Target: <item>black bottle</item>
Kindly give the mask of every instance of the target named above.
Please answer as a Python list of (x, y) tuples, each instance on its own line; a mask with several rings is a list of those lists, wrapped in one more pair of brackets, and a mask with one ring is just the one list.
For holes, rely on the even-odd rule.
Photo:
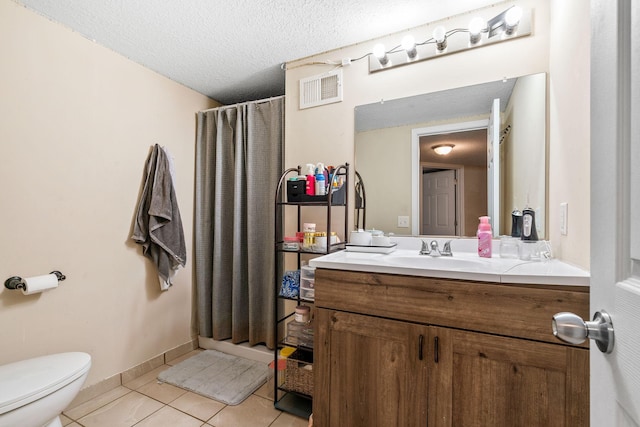
[(533, 209), (529, 208), (525, 208), (523, 211), (522, 220), (522, 232), (521, 239), (527, 241), (537, 241), (538, 239), (535, 222), (535, 213)]
[(511, 214), (512, 216), (512, 221), (511, 236), (514, 237), (521, 238), (522, 232), (523, 214), (515, 207)]

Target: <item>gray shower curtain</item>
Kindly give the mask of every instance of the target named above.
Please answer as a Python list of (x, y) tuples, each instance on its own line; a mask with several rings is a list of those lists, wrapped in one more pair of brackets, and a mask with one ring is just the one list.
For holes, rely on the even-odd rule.
[(282, 169), (284, 130), (284, 96), (271, 99), (218, 108), (198, 113), (196, 152), (196, 167), (194, 238), (194, 262), (199, 330), (200, 336), (237, 343), (248, 341), (250, 345), (264, 343), (272, 349), (274, 345), (273, 327), (274, 313), (274, 241), (275, 191)]

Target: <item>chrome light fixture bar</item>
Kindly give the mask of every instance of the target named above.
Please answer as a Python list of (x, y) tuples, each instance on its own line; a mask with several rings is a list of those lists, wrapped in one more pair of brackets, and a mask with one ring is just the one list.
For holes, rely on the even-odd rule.
[(528, 36), (531, 34), (532, 14), (531, 9), (523, 9), (518, 6), (512, 6), (492, 18), (486, 20), (479, 16), (474, 17), (468, 24), (467, 28), (446, 29), (441, 25), (434, 22), (435, 28), (427, 40), (417, 44), (412, 36), (406, 36), (402, 43), (389, 51), (384, 51), (383, 45), (377, 45), (374, 53), (369, 56), (369, 72), (372, 73), (431, 59), (454, 53)]

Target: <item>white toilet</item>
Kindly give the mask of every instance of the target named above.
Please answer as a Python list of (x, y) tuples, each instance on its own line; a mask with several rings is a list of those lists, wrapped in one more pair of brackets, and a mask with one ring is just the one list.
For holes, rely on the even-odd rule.
[(89, 354), (78, 352), (70, 352), (44, 356), (16, 362), (0, 366), (0, 427), (61, 427), (59, 416), (62, 412), (72, 401), (80, 390), (86, 378), (91, 365), (91, 358)]

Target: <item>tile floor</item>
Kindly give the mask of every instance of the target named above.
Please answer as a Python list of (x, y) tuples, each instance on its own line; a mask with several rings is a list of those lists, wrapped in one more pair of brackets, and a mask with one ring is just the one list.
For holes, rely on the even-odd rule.
[(197, 353), (198, 349), (152, 371), (82, 404), (65, 410), (61, 418), (64, 427), (152, 427), (308, 427), (307, 420), (282, 412), (274, 408), (267, 383), (237, 406), (230, 406), (171, 385), (158, 383), (157, 375), (164, 370)]

